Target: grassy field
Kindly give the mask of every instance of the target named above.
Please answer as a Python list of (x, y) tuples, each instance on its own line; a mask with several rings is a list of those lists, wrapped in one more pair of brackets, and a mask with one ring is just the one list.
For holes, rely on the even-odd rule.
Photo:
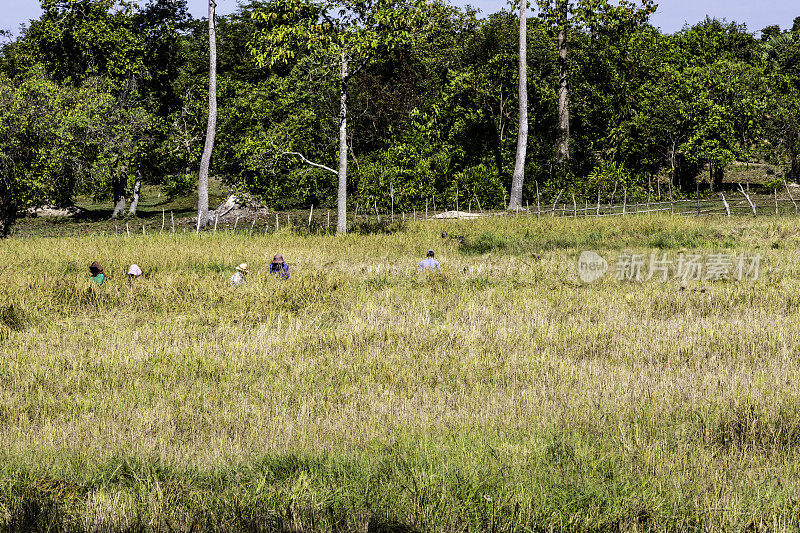
[[(285, 231), (254, 237), (224, 234), (10, 239), (0, 244), (0, 530), (25, 530), (552, 531), (794, 531), (800, 529), (800, 224), (794, 216), (763, 219), (654, 217), (606, 219), (502, 219), (413, 223), (392, 235), (300, 236)], [(621, 252), (762, 255), (758, 280), (617, 282), (613, 264)], [(612, 264), (610, 275), (589, 285), (578, 280), (576, 262), (581, 250), (596, 250)], [(279, 251), (291, 265), (291, 280), (271, 279), (266, 273), (270, 258)], [(436, 249), (442, 273), (422, 275), (415, 268), (429, 246)], [(227, 281), (240, 261), (252, 265), (248, 285), (232, 288)], [(86, 267), (96, 258), (106, 267), (107, 283), (93, 288)], [(123, 276), (134, 261), (146, 274), (132, 283)], [(442, 229), (465, 240), (441, 239)]]

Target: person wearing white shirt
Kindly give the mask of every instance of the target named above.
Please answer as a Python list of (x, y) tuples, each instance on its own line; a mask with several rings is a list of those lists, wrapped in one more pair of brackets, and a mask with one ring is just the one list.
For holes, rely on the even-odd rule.
[(248, 270), (248, 266), (245, 262), (236, 267), (236, 271), (230, 280), (230, 285), (237, 286), (246, 283), (246, 277)]

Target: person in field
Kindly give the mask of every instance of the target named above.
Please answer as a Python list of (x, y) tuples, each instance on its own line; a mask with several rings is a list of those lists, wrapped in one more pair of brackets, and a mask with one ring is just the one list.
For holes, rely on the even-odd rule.
[(103, 268), (98, 261), (94, 261), (89, 267), (91, 277), (90, 279), (99, 286), (103, 284), (105, 276)]
[(230, 285), (235, 286), (241, 285), (246, 283), (246, 276), (249, 269), (247, 263), (242, 263), (236, 267), (236, 271), (230, 280)]
[(270, 274), (276, 276), (281, 279), (287, 279), (290, 277), (288, 264), (286, 264), (281, 254), (274, 255), (274, 257), (270, 265)]
[(434, 259), (434, 250), (430, 249), (427, 252), (426, 258), (420, 263), (419, 270), (440, 270), (440, 263)]
[(128, 275), (129, 279), (134, 279), (139, 277), (142, 275), (142, 271), (140, 267), (137, 264), (133, 264), (129, 267), (128, 271)]

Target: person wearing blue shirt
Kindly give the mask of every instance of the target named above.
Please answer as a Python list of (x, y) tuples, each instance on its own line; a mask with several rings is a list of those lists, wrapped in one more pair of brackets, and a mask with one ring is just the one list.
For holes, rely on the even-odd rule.
[(279, 255), (275, 255), (270, 265), (270, 274), (278, 277), (281, 279), (287, 279), (290, 277), (288, 264), (285, 263), (282, 255), (278, 254)]
[(421, 262), (419, 268), (421, 270), (438, 270), (440, 267), (440, 263), (434, 259), (434, 252), (431, 248), (427, 253), (426, 259)]

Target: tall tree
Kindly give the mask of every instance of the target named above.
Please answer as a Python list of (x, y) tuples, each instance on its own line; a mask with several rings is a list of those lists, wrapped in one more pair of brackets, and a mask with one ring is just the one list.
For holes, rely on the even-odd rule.
[(527, 71), (527, 17), (526, 12), (527, 0), (520, 0), (519, 31), (519, 86), (518, 91), (519, 121), (517, 145), (515, 165), (510, 195), (509, 209), (517, 209), (521, 208), (528, 133)]
[(214, 144), (216, 129), (217, 111), (216, 88), (216, 46), (215, 23), (215, 12), (216, 4), (214, 0), (209, 0), (208, 7), (209, 64), (208, 114), (207, 126), (205, 143), (198, 176), (198, 209), (197, 222), (198, 228), (207, 225), (209, 205), (208, 190), (209, 168)]
[(347, 174), (348, 152), (347, 108), (349, 84), (352, 76), (370, 63), (379, 49), (392, 49), (408, 41), (410, 34), (406, 28), (413, 27), (412, 18), (416, 13), (416, 7), (403, 0), (346, 0), (315, 3), (302, 0), (285, 0), (271, 4), (272, 11), (256, 11), (254, 16), (263, 21), (280, 20), (280, 24), (260, 32), (250, 47), (259, 65), (273, 65), (293, 59), (297, 49), (305, 52), (318, 69), (335, 78), (338, 86), (338, 132), (338, 170), (310, 161), (300, 153), (284, 152), (298, 157), (308, 164), (337, 174), (337, 233), (342, 234), (347, 232)]
[(570, 157), (570, 67), (568, 56), (568, 46), (571, 31), (583, 31), (594, 37), (607, 31), (631, 31), (646, 22), (657, 6), (652, 0), (641, 0), (641, 6), (637, 5), (637, 0), (621, 0), (613, 4), (610, 0), (539, 0), (540, 15), (555, 28), (557, 36), (558, 114), (557, 127), (556, 164), (561, 174), (567, 173)]
[(567, 29), (569, 9), (568, 0), (558, 0), (556, 8), (558, 33), (557, 38), (558, 60), (557, 59), (558, 81), (558, 134), (556, 163), (560, 167), (566, 167), (569, 157), (570, 114), (569, 107), (569, 71), (567, 59)]

